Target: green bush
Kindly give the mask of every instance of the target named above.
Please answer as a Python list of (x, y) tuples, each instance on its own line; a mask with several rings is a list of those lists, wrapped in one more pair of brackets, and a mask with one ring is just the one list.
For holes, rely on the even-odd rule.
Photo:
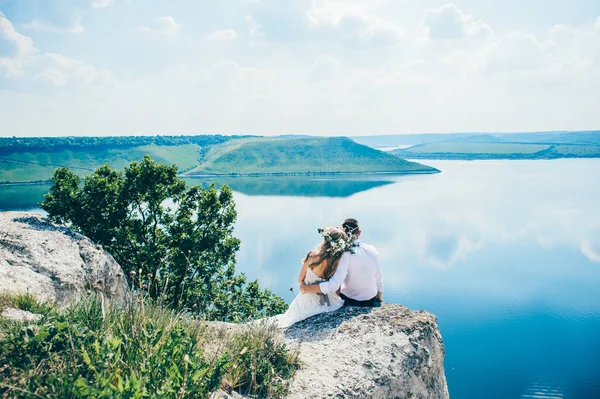
[(118, 261), (132, 284), (135, 276), (137, 289), (146, 291), (150, 297), (156, 300), (160, 297), (164, 304), (172, 308), (201, 315), (206, 318), (237, 322), (284, 312), (287, 307), (283, 299), (266, 290), (260, 290), (256, 282), (248, 283), (245, 276), (235, 274), (235, 254), (241, 242), (233, 236), (233, 227), (237, 216), (231, 189), (225, 185), (219, 190), (212, 184), (208, 189), (197, 186), (189, 188), (177, 175), (177, 167), (154, 162), (148, 155), (140, 162), (134, 162), (121, 173), (106, 165), (100, 167), (81, 184), (80, 178), (67, 168), (60, 168), (55, 171), (50, 191), (39, 205), (47, 212), (51, 220), (65, 224), (100, 244)]
[(204, 398), (222, 386), (242, 392), (249, 392), (261, 397), (279, 397), (286, 391), (286, 380), (292, 377), (298, 366), (297, 356), (282, 343), (274, 331), (263, 328), (251, 328), (228, 334), (218, 331), (211, 324), (193, 320), (139, 298), (123, 307), (108, 306), (97, 296), (93, 296), (61, 312), (46, 306), (43, 320), (34, 323), (2, 322), (0, 326), (0, 397), (12, 398)]

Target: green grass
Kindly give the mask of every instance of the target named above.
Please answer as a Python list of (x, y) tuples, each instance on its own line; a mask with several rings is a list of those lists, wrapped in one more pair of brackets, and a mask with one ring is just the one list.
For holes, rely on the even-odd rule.
[(67, 309), (59, 310), (51, 306), (39, 304), (31, 297), (0, 297), (0, 306), (14, 306), (41, 313), (44, 317), (38, 322), (22, 323), (0, 319), (0, 398), (206, 398), (213, 391), (223, 388), (261, 397), (279, 398), (285, 394), (288, 381), (299, 367), (297, 353), (289, 349), (275, 330), (259, 326), (228, 330), (188, 318), (139, 298), (122, 307), (106, 305), (96, 294)]
[(435, 169), (416, 163), (403, 160), (389, 154), (358, 144), (346, 138), (257, 138), (236, 140), (215, 146), (205, 155), (202, 164), (187, 173), (189, 175), (214, 174), (256, 174), (299, 173), (352, 173), (375, 172), (435, 172)]
[(0, 159), (0, 182), (24, 182), (45, 181), (50, 179), (56, 167), (52, 166), (45, 166), (33, 164), (26, 164)]
[(453, 153), (476, 154), (531, 154), (548, 149), (551, 145), (537, 144), (505, 143), (494, 143), (490, 142), (486, 143), (454, 142), (439, 142), (433, 143), (425, 144), (405, 149), (405, 152), (416, 153)]
[(0, 157), (0, 182), (25, 182), (49, 180), (57, 167), (64, 166), (68, 167), (81, 176), (91, 173), (96, 168), (104, 164), (108, 164), (114, 168), (120, 170), (127, 166), (133, 161), (140, 161), (144, 154), (148, 154), (155, 160), (169, 165), (176, 164), (180, 170), (188, 170), (198, 165), (198, 146), (193, 144), (174, 146), (160, 146), (151, 144), (147, 145), (125, 149), (114, 148), (110, 149), (97, 149), (86, 151), (79, 150), (75, 151), (21, 152), (4, 155)]
[(47, 313), (52, 311), (52, 306), (46, 303), (40, 302), (30, 295), (24, 294), (11, 295), (5, 294), (0, 294), (0, 313), (7, 308), (12, 308), (27, 311), (34, 313)]

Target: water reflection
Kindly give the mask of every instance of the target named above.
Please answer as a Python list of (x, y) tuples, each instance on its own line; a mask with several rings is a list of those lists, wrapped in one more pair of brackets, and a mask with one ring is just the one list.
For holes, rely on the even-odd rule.
[(0, 186), (0, 211), (27, 210), (37, 209), (39, 201), (43, 200), (43, 195), (48, 192), (50, 185), (46, 184), (36, 185), (22, 185)]
[[(291, 196), (314, 197), (349, 197), (355, 194), (394, 183), (389, 177), (385, 176), (368, 175), (364, 176), (358, 175), (354, 176), (334, 176), (322, 177), (300, 176), (265, 177), (247, 177), (231, 178), (221, 177), (212, 179), (204, 178), (188, 178), (184, 179), (188, 185), (201, 185), (207, 188), (213, 181), (218, 185), (228, 184), (234, 191), (247, 195), (256, 196)], [(50, 188), (49, 184), (23, 185), (0, 186), (0, 211), (23, 210), (35, 209), (43, 198)]]
[(477, 240), (467, 236), (433, 233), (428, 236), (424, 234), (418, 240), (417, 245), (419, 249), (420, 260), (424, 263), (440, 269), (449, 269), (457, 262), (465, 259), (470, 252), (483, 248), (483, 240)]
[(229, 185), (233, 190), (243, 194), (255, 196), (291, 196), (314, 197), (348, 197), (360, 192), (366, 191), (376, 187), (392, 184), (394, 181), (376, 176), (363, 176), (357, 175), (352, 177), (344, 176), (315, 177), (303, 176), (257, 177), (218, 178), (214, 179), (186, 178), (186, 182), (191, 185), (199, 184), (206, 186), (213, 181), (220, 185), (225, 184)]

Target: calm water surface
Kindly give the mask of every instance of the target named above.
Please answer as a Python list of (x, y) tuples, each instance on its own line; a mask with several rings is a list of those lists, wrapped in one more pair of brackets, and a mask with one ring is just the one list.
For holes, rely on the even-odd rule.
[[(438, 175), (361, 178), (310, 179), (306, 178), (232, 179), (226, 181), (234, 190), (239, 215), (235, 234), (243, 241), (238, 258), (238, 268), (290, 301), (292, 296), (288, 289), (296, 281), (301, 259), (320, 239), (315, 229), (324, 225), (338, 225), (345, 217), (355, 217), (361, 222), (364, 241), (375, 245), (380, 252), (385, 281), (384, 300), (417, 309), (425, 309), (437, 315), (446, 348), (445, 366), (451, 398), (600, 398), (600, 160), (557, 160), (553, 161), (425, 161), (444, 172)], [(0, 187), (0, 209), (31, 209), (47, 187)]]

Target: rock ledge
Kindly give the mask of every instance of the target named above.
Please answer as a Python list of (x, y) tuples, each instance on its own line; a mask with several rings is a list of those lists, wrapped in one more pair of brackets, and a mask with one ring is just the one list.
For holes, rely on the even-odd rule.
[[(400, 305), (385, 304), (380, 308), (371, 309), (347, 307), (335, 312), (318, 315), (298, 323), (282, 333), (289, 345), (298, 348), (303, 366), (291, 383), (288, 398), (298, 399), (303, 398), (416, 398), (449, 399), (443, 365), (444, 348), (436, 317), (426, 311), (412, 311)], [(242, 398), (242, 396), (218, 392), (212, 398)]]
[(107, 297), (114, 299), (123, 299), (127, 293), (127, 284), (121, 268), (110, 254), (84, 236), (67, 228), (56, 226), (40, 215), (22, 212), (2, 212), (0, 216), (0, 293), (19, 294), (29, 293), (42, 301), (50, 301), (64, 304), (76, 298), (98, 282)]

